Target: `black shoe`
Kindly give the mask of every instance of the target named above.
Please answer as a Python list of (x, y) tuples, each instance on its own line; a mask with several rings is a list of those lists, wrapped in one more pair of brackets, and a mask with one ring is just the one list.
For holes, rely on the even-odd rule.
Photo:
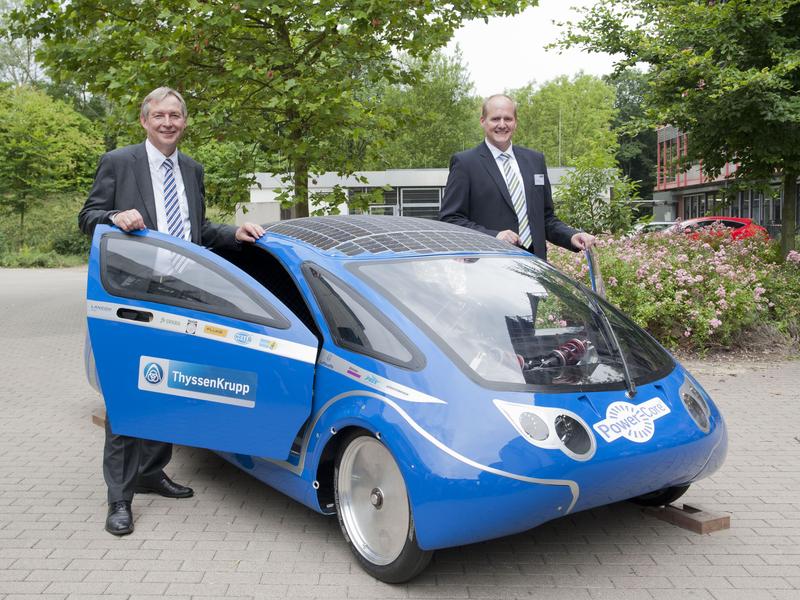
[(140, 481), (135, 489), (135, 493), (155, 493), (168, 498), (187, 498), (194, 495), (193, 489), (189, 487), (178, 484), (169, 479), (164, 473), (158, 480), (152, 481)]
[(113, 535), (120, 536), (126, 535), (132, 533), (133, 529), (133, 517), (131, 507), (131, 502), (125, 501), (117, 501), (109, 504), (109, 508), (105, 525), (105, 530)]

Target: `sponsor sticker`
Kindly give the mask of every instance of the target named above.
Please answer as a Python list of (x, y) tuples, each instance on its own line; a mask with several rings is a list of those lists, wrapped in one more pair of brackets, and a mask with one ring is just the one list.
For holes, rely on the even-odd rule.
[(108, 314), (113, 312), (113, 308), (109, 305), (100, 303), (90, 302), (88, 305), (88, 314)]
[(188, 319), (187, 322), (185, 332), (188, 334), (194, 335), (196, 333), (197, 329), (198, 322), (196, 320)]
[(253, 339), (251, 335), (245, 332), (239, 331), (234, 334), (234, 340), (238, 343), (245, 345), (249, 345)]
[(428, 395), (385, 378), (377, 374), (355, 366), (336, 355), (326, 350), (322, 350), (319, 355), (318, 364), (365, 386), (386, 394), (390, 394), (398, 398), (411, 402), (438, 404), (446, 404), (443, 400)]
[(258, 378), (255, 372), (236, 370), (201, 364), (177, 361), (156, 357), (140, 356), (138, 388), (144, 391), (187, 397), (195, 399), (251, 408), (255, 406)]
[(261, 338), (259, 341), (259, 347), (272, 351), (278, 346), (277, 341), (266, 338)]
[(162, 326), (173, 329), (183, 329), (184, 325), (182, 321), (176, 318), (166, 315), (161, 315), (158, 323)]
[(203, 332), (207, 334), (214, 335), (220, 337), (226, 337), (228, 329), (212, 325), (204, 325)]
[(593, 428), (605, 441), (611, 443), (622, 437), (632, 442), (641, 443), (647, 442), (653, 437), (655, 430), (655, 421), (671, 412), (669, 408), (661, 399), (656, 397), (637, 405), (622, 401), (614, 402), (607, 408), (605, 419), (594, 424)]

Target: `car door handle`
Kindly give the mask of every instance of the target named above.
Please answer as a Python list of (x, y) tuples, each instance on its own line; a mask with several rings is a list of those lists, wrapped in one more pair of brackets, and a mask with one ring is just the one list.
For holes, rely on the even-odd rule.
[(153, 317), (153, 313), (146, 311), (142, 311), (129, 308), (119, 308), (116, 313), (118, 317), (135, 321), (146, 322), (152, 321)]

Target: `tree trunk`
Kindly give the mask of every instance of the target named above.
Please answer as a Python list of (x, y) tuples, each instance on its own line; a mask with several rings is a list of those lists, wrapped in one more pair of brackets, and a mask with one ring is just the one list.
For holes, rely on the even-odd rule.
[(790, 251), (795, 249), (795, 239), (796, 213), (798, 186), (797, 181), (798, 173), (794, 172), (784, 172), (783, 181), (783, 195), (781, 215), (782, 222), (781, 229), (781, 253), (784, 258)]
[(290, 218), (309, 217), (308, 196), (308, 164), (305, 160), (299, 159), (294, 164), (293, 184), (294, 186), (294, 202), (290, 210)]

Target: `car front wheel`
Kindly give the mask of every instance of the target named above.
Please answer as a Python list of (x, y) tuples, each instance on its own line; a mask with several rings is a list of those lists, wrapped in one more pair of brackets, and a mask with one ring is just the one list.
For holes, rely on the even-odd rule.
[(631, 499), (631, 501), (642, 506), (654, 507), (658, 506), (662, 506), (670, 504), (685, 494), (691, 485), (687, 484), (685, 485), (670, 487), (647, 494)]
[(346, 539), (362, 567), (375, 578), (388, 583), (400, 583), (409, 580), (421, 572), (431, 560), (433, 552), (421, 550), (417, 544), (412, 513), (403, 476), (391, 453), (377, 438), (358, 430), (350, 434), (339, 448), (334, 476), (335, 501), (339, 523)]

